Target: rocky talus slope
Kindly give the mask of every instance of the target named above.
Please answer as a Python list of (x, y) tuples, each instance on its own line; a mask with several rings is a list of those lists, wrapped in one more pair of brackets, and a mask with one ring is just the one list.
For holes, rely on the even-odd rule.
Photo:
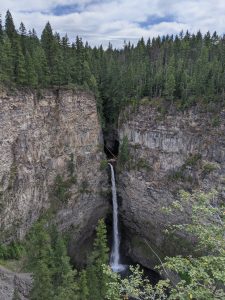
[(70, 233), (71, 239), (71, 253), (75, 253), (77, 247), (81, 247), (91, 237), (98, 219), (106, 216), (108, 205), (105, 195), (108, 188), (107, 174), (100, 170), (100, 161), (105, 158), (103, 151), (103, 141), (101, 129), (97, 115), (95, 99), (91, 94), (83, 92), (45, 90), (40, 93), (25, 91), (19, 91), (9, 93), (2, 91), (0, 95), (0, 222), (1, 242), (8, 242), (14, 239), (23, 239), (32, 224), (46, 211), (54, 211), (59, 229)]
[(152, 268), (159, 262), (156, 256), (146, 244), (144, 239), (162, 259), (165, 255), (183, 254), (191, 251), (194, 241), (184, 233), (180, 232), (169, 236), (164, 233), (164, 229), (170, 224), (188, 221), (190, 211), (188, 207), (181, 213), (164, 214), (163, 207), (168, 207), (174, 200), (179, 199), (179, 191), (183, 189), (189, 191), (202, 189), (208, 191), (214, 188), (220, 192), (220, 199), (224, 199), (225, 175), (225, 110), (207, 112), (204, 108), (196, 107), (183, 112), (171, 107), (165, 115), (159, 112), (159, 110), (149, 104), (145, 104), (136, 109), (129, 108), (121, 115), (119, 128), (120, 144), (127, 136), (130, 155), (124, 170), (118, 175), (119, 193), (122, 203), (120, 214), (126, 230), (126, 252), (136, 261)]

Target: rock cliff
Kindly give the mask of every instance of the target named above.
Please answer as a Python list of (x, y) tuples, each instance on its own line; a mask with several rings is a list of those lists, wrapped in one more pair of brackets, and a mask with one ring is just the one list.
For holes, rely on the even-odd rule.
[(33, 222), (37, 220), (42, 213), (51, 210), (56, 214), (56, 219), (60, 230), (71, 233), (71, 249), (73, 253), (76, 249), (75, 245), (81, 247), (82, 243), (87, 243), (84, 239), (89, 239), (93, 232), (98, 219), (105, 216), (108, 208), (108, 204), (105, 195), (108, 187), (107, 174), (100, 170), (100, 162), (104, 158), (102, 133), (98, 119), (95, 100), (91, 94), (83, 92), (45, 90), (38, 93), (27, 91), (17, 91), (13, 93), (1, 92), (0, 98), (0, 220), (1, 242), (8, 242), (14, 239), (23, 239)]
[(118, 177), (119, 193), (122, 203), (120, 213), (126, 232), (125, 248), (128, 254), (136, 261), (147, 267), (153, 268), (159, 262), (155, 254), (145, 243), (144, 238), (155, 252), (162, 258), (167, 255), (182, 254), (190, 252), (194, 242), (191, 237), (187, 237), (183, 232), (168, 236), (163, 232), (167, 225), (188, 220), (189, 211), (187, 207), (182, 214), (165, 215), (162, 208), (169, 206), (171, 202), (179, 198), (179, 190), (184, 189), (189, 191), (201, 189), (208, 190), (215, 188), (221, 193), (221, 197), (224, 198), (225, 179), (224, 175), (225, 167), (225, 110), (213, 108), (207, 110), (199, 106), (182, 112), (178, 110), (174, 106), (169, 108), (167, 113), (163, 114), (153, 105), (146, 103), (135, 110), (130, 107), (120, 116), (119, 135), (121, 144), (126, 136), (128, 140), (129, 159), (125, 167)]
[(29, 294), (31, 289), (32, 281), (30, 274), (26, 273), (16, 273), (6, 269), (4, 267), (0, 267), (0, 299), (3, 300), (19, 299), (24, 300), (28, 300), (29, 298)]

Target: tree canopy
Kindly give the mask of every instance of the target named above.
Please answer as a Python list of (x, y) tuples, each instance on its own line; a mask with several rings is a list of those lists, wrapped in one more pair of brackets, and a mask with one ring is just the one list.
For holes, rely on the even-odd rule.
[(149, 38), (146, 42), (142, 37), (135, 46), (129, 42), (124, 44), (123, 49), (113, 49), (111, 43), (105, 51), (102, 46), (96, 47), (89, 47), (88, 42), (84, 44), (81, 38), (77, 36), (74, 42), (70, 42), (67, 35), (61, 37), (58, 32), (54, 33), (50, 23), (47, 23), (39, 40), (34, 29), (28, 31), (22, 21), (18, 30), (16, 30), (11, 13), (7, 11), (5, 19), (5, 26), (2, 26), (2, 21), (0, 16), (0, 83), (9, 86), (26, 86), (34, 88), (42, 88), (55, 86), (82, 87), (93, 91), (96, 95), (98, 111), (104, 123), (114, 124), (117, 120), (120, 110), (133, 100), (138, 101), (144, 97), (154, 98), (162, 97), (169, 101), (179, 100), (184, 107), (199, 101), (225, 101), (224, 89), (225, 85), (225, 36), (219, 36), (216, 32), (203, 35), (200, 31), (194, 34), (188, 32), (175, 35)]

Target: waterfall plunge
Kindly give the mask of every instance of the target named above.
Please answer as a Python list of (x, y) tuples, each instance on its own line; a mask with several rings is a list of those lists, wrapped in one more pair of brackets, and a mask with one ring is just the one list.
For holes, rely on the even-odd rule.
[(121, 272), (125, 270), (127, 266), (120, 264), (120, 254), (119, 250), (120, 244), (119, 230), (118, 225), (118, 209), (117, 196), (114, 171), (112, 164), (109, 164), (111, 169), (111, 174), (112, 192), (113, 212), (113, 244), (110, 259), (110, 265), (113, 271), (116, 272)]

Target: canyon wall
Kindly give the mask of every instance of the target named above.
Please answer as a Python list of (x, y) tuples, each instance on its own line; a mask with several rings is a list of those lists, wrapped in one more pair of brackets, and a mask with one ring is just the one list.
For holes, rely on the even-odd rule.
[(10, 92), (2, 91), (0, 95), (0, 233), (0, 240), (7, 243), (14, 239), (23, 239), (32, 224), (46, 211), (55, 213), (57, 223), (60, 230), (68, 232), (71, 237), (71, 251), (76, 252), (77, 247), (86, 243), (85, 239), (89, 239), (93, 233), (97, 220), (101, 217), (105, 217), (108, 210), (107, 192), (108, 190), (107, 173), (100, 171), (100, 163), (105, 157), (103, 150), (103, 137), (96, 109), (95, 99), (90, 93), (82, 92), (45, 90), (40, 92), (20, 91)]
[(168, 235), (163, 232), (168, 225), (188, 221), (190, 210), (187, 206), (182, 213), (176, 211), (171, 214), (165, 214), (163, 207), (168, 207), (175, 200), (179, 199), (179, 191), (183, 189), (188, 191), (201, 190), (208, 191), (214, 188), (220, 192), (220, 199), (225, 199), (224, 191), (225, 181), (224, 173), (225, 169), (225, 110), (214, 108), (195, 107), (183, 112), (179, 111), (174, 105), (169, 107), (168, 111), (164, 113), (150, 103), (146, 103), (136, 108), (128, 107), (120, 117), (119, 127), (120, 145), (127, 139), (128, 143), (129, 156), (124, 168), (118, 172), (118, 188), (121, 205), (120, 215), (126, 231), (125, 240), (125, 251), (133, 260), (151, 268), (160, 263), (155, 253), (162, 258), (167, 255), (191, 253), (195, 242), (191, 237), (182, 232), (175, 234)]
[(16, 299), (25, 300), (29, 300), (29, 295), (32, 285), (32, 281), (31, 274), (27, 273), (19, 273), (13, 272), (1, 266), (0, 267), (0, 299), (3, 300), (9, 300)]

